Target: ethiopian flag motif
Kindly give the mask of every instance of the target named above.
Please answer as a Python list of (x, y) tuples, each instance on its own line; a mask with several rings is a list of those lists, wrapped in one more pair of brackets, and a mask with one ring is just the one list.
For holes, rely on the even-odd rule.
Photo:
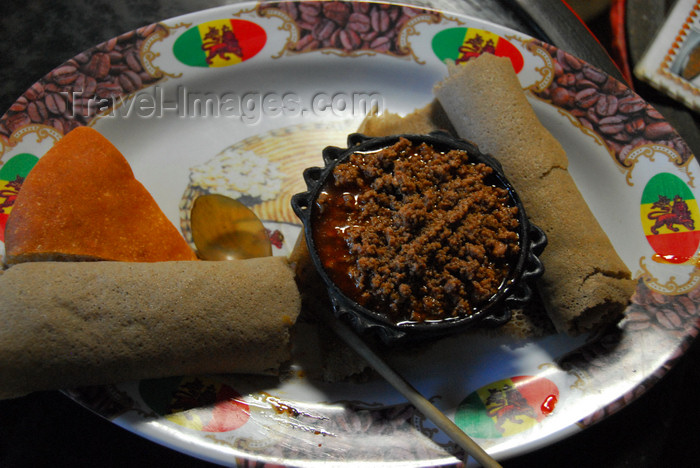
[(22, 184), (25, 179), (38, 160), (37, 156), (27, 153), (21, 153), (13, 157), (4, 164), (0, 170), (0, 240), (4, 241), (4, 234), (6, 223)]
[(239, 19), (222, 19), (203, 23), (187, 30), (178, 38), (173, 46), (173, 53), (178, 60), (187, 65), (201, 67), (223, 67), (233, 65), (249, 59), (256, 55), (265, 45), (267, 38), (263, 28), (252, 22)]
[(640, 206), (640, 215), (643, 229), (648, 242), (656, 254), (654, 258), (658, 261), (679, 264), (688, 261), (695, 253), (700, 243), (700, 212), (693, 193), (681, 179), (671, 173), (660, 173), (651, 178), (644, 189)]
[(516, 376), (489, 384), (468, 395), (459, 405), (455, 418), (455, 423), (471, 436), (479, 438), (496, 438), (507, 437), (531, 428), (540, 422), (553, 411), (559, 397), (559, 391), (556, 385), (546, 378), (530, 376)]
[(501, 57), (506, 57), (510, 59), (516, 73), (520, 72), (524, 65), (524, 60), (520, 51), (507, 40), (491, 32), (474, 28), (457, 27), (444, 30), (439, 32), (433, 37), (432, 44), (433, 51), (442, 61), (451, 60), (458, 64), (479, 56), (484, 53), (489, 53)]
[(144, 380), (139, 383), (139, 391), (145, 402), (158, 414), (163, 416), (168, 420), (181, 426), (200, 431), (211, 432), (226, 432), (237, 429), (247, 423), (250, 417), (250, 408), (241, 395), (233, 388), (221, 382), (201, 377), (174, 377), (170, 378)]

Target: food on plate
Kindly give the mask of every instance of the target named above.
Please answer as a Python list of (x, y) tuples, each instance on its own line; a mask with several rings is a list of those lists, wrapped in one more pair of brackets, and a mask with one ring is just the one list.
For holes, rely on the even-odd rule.
[[(405, 128), (410, 128), (413, 133), (426, 134), (436, 131), (446, 131), (451, 127), (444, 114), (439, 103), (433, 101), (427, 105), (403, 117), (393, 113), (385, 113), (381, 115), (368, 115), (357, 129), (368, 136), (377, 137), (399, 134), (403, 133)], [(554, 331), (554, 327), (546, 313), (538, 296), (521, 308), (511, 308), (511, 319), (498, 328), (486, 328), (480, 327), (473, 329), (476, 333), (483, 333), (526, 338), (549, 335)], [(309, 281), (300, 285), (302, 296), (305, 301), (307, 296), (317, 298), (321, 294), (313, 287), (319, 283)], [(297, 246), (294, 251), (295, 257), (301, 259), (307, 254), (304, 242), (302, 247)], [(308, 263), (297, 259), (297, 265), (304, 265)], [(312, 306), (318, 306), (317, 302), (310, 301)], [(330, 352), (341, 353), (333, 348)], [(357, 373), (356, 369), (352, 368), (353, 374)], [(408, 120), (408, 125), (404, 124), (404, 120)]]
[(445, 131), (452, 134), (455, 134), (445, 115), (441, 105), (435, 99), (425, 106), (417, 109), (410, 113), (404, 116), (390, 112), (385, 112), (381, 115), (377, 114), (371, 114), (367, 115), (358, 128), (358, 132), (373, 137), (386, 136), (405, 133), (404, 129), (410, 129), (410, 133), (421, 134), (427, 134), (436, 131)]
[(312, 218), (312, 233), (316, 250), (328, 276), (348, 297), (366, 308), (386, 316), (393, 323), (432, 321), (470, 315), (493, 297), (507, 280), (520, 250), (518, 210), (507, 188), (498, 184), (493, 168), (477, 160), (465, 150), (457, 149), (446, 151), (436, 149), (430, 144), (400, 138), (396, 143), (375, 151), (359, 151), (337, 164), (321, 189)]
[(23, 183), (7, 222), (5, 233), (5, 262), (11, 264), (32, 261), (63, 260), (104, 260), (146, 262), (173, 260), (196, 260), (196, 255), (178, 231), (161, 210), (151, 195), (135, 177), (129, 164), (122, 154), (100, 133), (90, 127), (78, 127), (59, 140), (37, 163)]
[(559, 143), (540, 122), (525, 95), (508, 59), (485, 54), (462, 65), (449, 67), (449, 76), (435, 86), (434, 93), (459, 136), (475, 142), (481, 150), (494, 156), (502, 163), (505, 173), (518, 191), (532, 221), (544, 230), (548, 238), (548, 246), (542, 256), (545, 272), (539, 283), (539, 290), (548, 314), (558, 331), (576, 335), (617, 320), (621, 317), (634, 291), (636, 283), (588, 206), (567, 169), (569, 159)]
[(384, 136), (409, 133), (414, 134), (427, 134), (433, 131), (442, 130), (454, 135), (455, 133), (440, 104), (435, 99), (422, 108), (417, 109), (410, 113), (404, 116), (389, 112), (385, 112), (380, 115), (374, 113), (370, 114), (363, 120), (358, 128), (357, 132), (370, 136)]
[(320, 362), (316, 366), (310, 365), (304, 368), (308, 376), (327, 382), (345, 381), (349, 379), (360, 382), (367, 379), (371, 374), (369, 364), (350, 347), (332, 330), (321, 321), (318, 316), (330, 309), (332, 305), (324, 282), (313, 264), (306, 240), (304, 231), (302, 230), (289, 257), (290, 264), (293, 268), (302, 303), (302, 310), (295, 326), (296, 336), (303, 335), (306, 342), (314, 342), (316, 346), (314, 354), (320, 358)]
[(0, 315), (4, 319), (0, 335), (0, 398), (16, 397), (33, 391), (112, 383), (158, 377), (215, 373), (277, 374), (281, 365), (291, 358), (290, 330), (300, 312), (301, 302), (292, 271), (286, 259), (279, 257), (214, 262), (201, 261), (149, 262), (32, 262), (12, 266), (0, 276)]
[(592, 213), (567, 170), (568, 160), (563, 148), (539, 121), (524, 93), (508, 59), (485, 54), (460, 66), (451, 66), (449, 76), (435, 88), (436, 100), (404, 117), (395, 114), (369, 115), (358, 130), (373, 136), (402, 133), (404, 127), (424, 133), (440, 130), (450, 131), (477, 144), (480, 150), (497, 158), (519, 194), (531, 220), (546, 232), (549, 245), (541, 257), (545, 267), (545, 273), (538, 283), (540, 299), (514, 312), (510, 321), (502, 327), (504, 332), (517, 336), (539, 336), (549, 333), (553, 326), (560, 332), (576, 335), (619, 320), (634, 291), (636, 283)]

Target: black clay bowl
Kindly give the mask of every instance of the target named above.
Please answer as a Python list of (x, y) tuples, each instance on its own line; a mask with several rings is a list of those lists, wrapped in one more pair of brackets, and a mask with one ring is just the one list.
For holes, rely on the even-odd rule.
[[(348, 148), (326, 147), (323, 152), (325, 167), (314, 167), (306, 169), (303, 174), (308, 191), (292, 196), (292, 207), (304, 226), (305, 238), (313, 264), (326, 285), (336, 317), (346, 321), (361, 335), (373, 337), (388, 345), (426, 340), (465, 330), (478, 324), (482, 326), (499, 326), (511, 319), (511, 309), (520, 307), (531, 300), (532, 293), (530, 282), (542, 274), (543, 266), (538, 257), (546, 245), (546, 236), (539, 228), (529, 222), (524, 208), (516, 192), (506, 178), (498, 161), (490, 156), (481, 153), (475, 145), (441, 132), (436, 132), (429, 135), (397, 135), (386, 137), (370, 138), (360, 134), (351, 134), (348, 138)], [(507, 273), (496, 292), (465, 313), (450, 317), (426, 320), (398, 320), (387, 315), (386, 311), (372, 310), (360, 304), (348, 291), (347, 287), (333, 281), (319, 253), (323, 243), (328, 241), (327, 236), (315, 235), (317, 225), (321, 224), (319, 216), (324, 216), (319, 207), (319, 198), (327, 184), (333, 183), (335, 168), (356, 153), (372, 153), (394, 145), (402, 138), (408, 139), (414, 146), (425, 142), (437, 152), (446, 152), (454, 149), (468, 152), (468, 164), (483, 163), (494, 170), (485, 182), (491, 186), (501, 187), (507, 191), (507, 205), (517, 207), (517, 234), (518, 252), (510, 257), (505, 269)]]

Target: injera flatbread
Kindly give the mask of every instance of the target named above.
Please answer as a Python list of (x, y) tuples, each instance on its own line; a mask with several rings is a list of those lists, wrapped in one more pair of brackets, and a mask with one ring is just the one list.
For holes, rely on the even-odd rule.
[(486, 54), (459, 66), (451, 65), (448, 77), (436, 85), (434, 93), (459, 136), (475, 142), (483, 152), (491, 154), (500, 160), (506, 174), (518, 192), (532, 221), (546, 232), (549, 243), (542, 256), (545, 272), (539, 283), (539, 289), (549, 316), (558, 331), (576, 335), (620, 319), (637, 284), (592, 213), (567, 170), (568, 160), (565, 152), (559, 143), (540, 122), (525, 95), (508, 59)]
[(367, 379), (370, 366), (357, 352), (350, 347), (329, 327), (318, 318), (321, 313), (333, 307), (326, 288), (325, 283), (313, 265), (304, 234), (302, 230), (289, 257), (290, 263), (295, 272), (295, 276), (302, 300), (302, 311), (297, 322), (308, 324), (307, 333), (312, 333), (318, 343), (318, 356), (320, 356), (320, 367), (315, 373), (308, 376), (327, 382), (344, 381), (350, 379), (357, 382)]
[(24, 181), (8, 218), (5, 233), (6, 264), (30, 261), (63, 260), (105, 260), (145, 262), (175, 260), (196, 260), (196, 256), (183, 237), (164, 214), (150, 194), (135, 177), (127, 160), (109, 141), (94, 129), (87, 127), (78, 127), (59, 140), (37, 163)]
[(277, 374), (281, 364), (291, 358), (289, 329), (297, 319), (301, 304), (293, 273), (286, 260), (278, 256), (255, 259), (219, 262), (189, 261), (145, 263), (121, 262), (32, 262), (13, 266), (0, 276), (0, 315), (3, 325), (0, 329), (0, 398), (12, 398), (34, 391), (113, 383), (158, 377), (223, 373)]
[(376, 114), (370, 114), (363, 120), (358, 128), (358, 132), (372, 137), (387, 136), (398, 134), (425, 134), (438, 130), (447, 132), (456, 135), (452, 126), (439, 103), (435, 99), (425, 106), (416, 110), (404, 116), (389, 112), (385, 112), (380, 115)]

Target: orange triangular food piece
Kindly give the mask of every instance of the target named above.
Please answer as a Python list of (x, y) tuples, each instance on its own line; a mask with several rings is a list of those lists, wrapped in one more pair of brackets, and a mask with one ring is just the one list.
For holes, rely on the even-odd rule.
[(151, 195), (135, 177), (129, 164), (121, 153), (101, 134), (89, 127), (78, 127), (61, 139), (38, 161), (23, 183), (7, 221), (5, 235), (6, 263), (10, 264), (31, 261), (64, 260), (105, 260), (147, 262), (177, 260), (195, 260), (196, 256), (174, 225), (168, 220)]

